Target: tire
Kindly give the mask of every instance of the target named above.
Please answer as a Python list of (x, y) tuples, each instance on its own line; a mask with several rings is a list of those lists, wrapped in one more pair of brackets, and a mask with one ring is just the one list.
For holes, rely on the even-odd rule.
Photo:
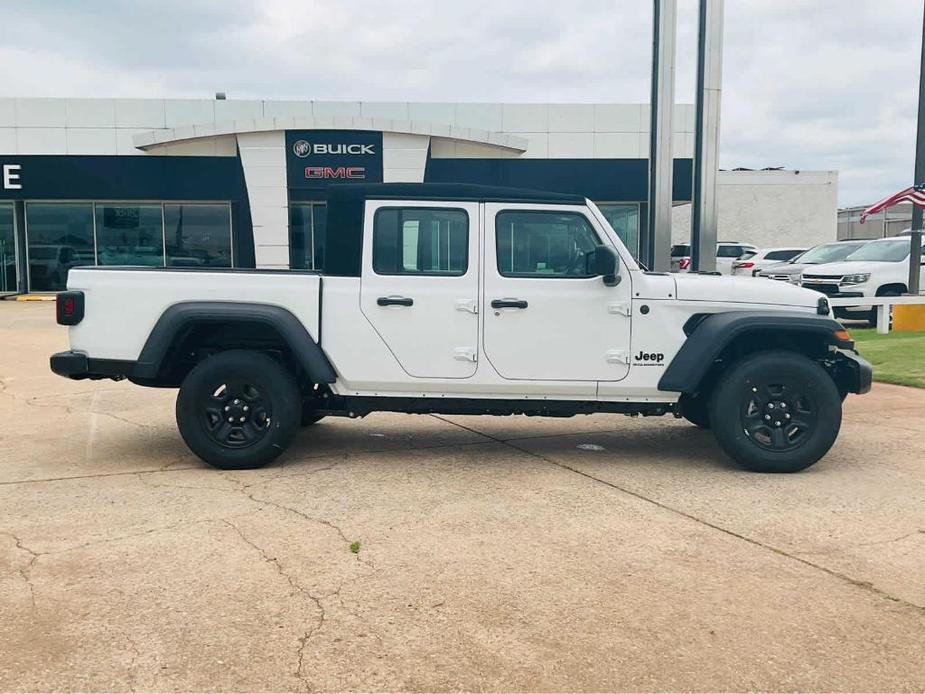
[(687, 394), (683, 394), (679, 400), (681, 415), (692, 424), (703, 429), (710, 429), (709, 403), (709, 399), (701, 396), (694, 396)]
[(208, 357), (193, 368), (182, 383), (176, 405), (176, 419), (182, 438), (193, 453), (212, 466), (228, 470), (252, 469), (262, 467), (280, 455), (292, 441), (301, 420), (301, 398), (294, 376), (279, 363), (265, 354), (241, 350), (231, 350)]
[(799, 471), (813, 465), (829, 451), (839, 432), (842, 415), (842, 398), (836, 384), (821, 366), (799, 353), (787, 351), (768, 351), (751, 355), (732, 365), (716, 384), (711, 402), (710, 413), (713, 431), (720, 446), (738, 465), (747, 470), (757, 472), (787, 473)]

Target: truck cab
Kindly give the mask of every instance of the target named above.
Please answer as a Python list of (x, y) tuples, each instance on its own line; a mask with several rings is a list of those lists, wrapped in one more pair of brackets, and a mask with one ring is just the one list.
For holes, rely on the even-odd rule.
[(328, 202), (328, 233), (324, 272), (251, 271), (198, 268), (75, 268), (59, 301), (59, 322), (70, 326), (71, 350), (52, 356), (52, 370), (71, 378), (126, 378), (139, 385), (179, 388), (177, 411), (179, 431), (195, 454), (218, 467), (255, 467), (269, 462), (285, 448), (299, 426), (330, 416), (360, 417), (375, 411), (566, 416), (596, 412), (637, 415), (675, 414), (714, 431), (724, 450), (742, 465), (755, 470), (790, 471), (810, 465), (824, 455), (837, 433), (844, 394), (870, 389), (870, 367), (854, 353), (849, 335), (833, 320), (824, 296), (795, 286), (728, 277), (647, 272), (639, 267), (595, 205), (581, 196), (455, 184), (357, 184), (331, 187)]

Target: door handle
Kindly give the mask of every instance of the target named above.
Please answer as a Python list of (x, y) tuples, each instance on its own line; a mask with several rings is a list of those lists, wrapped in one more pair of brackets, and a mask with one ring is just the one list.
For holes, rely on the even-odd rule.
[(505, 298), (503, 299), (496, 299), (491, 301), (491, 307), (495, 309), (506, 308), (526, 309), (528, 307), (528, 303), (526, 300), (510, 298)]
[(412, 298), (397, 296), (390, 296), (386, 297), (379, 297), (377, 300), (377, 306), (389, 306), (394, 305), (410, 307), (414, 303)]

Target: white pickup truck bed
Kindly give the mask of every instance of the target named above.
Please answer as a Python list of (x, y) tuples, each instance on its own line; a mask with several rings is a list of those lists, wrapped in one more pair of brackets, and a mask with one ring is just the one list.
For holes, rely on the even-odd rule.
[(216, 271), (199, 271), (194, 269), (104, 268), (83, 269), (78, 267), (69, 272), (68, 289), (84, 292), (86, 309), (84, 320), (70, 330), (71, 348), (92, 355), (97, 359), (136, 360), (157, 321), (168, 307), (177, 303), (199, 301), (256, 302), (283, 307), (294, 315), (317, 342), (319, 335), (321, 275), (306, 272), (228, 270)]

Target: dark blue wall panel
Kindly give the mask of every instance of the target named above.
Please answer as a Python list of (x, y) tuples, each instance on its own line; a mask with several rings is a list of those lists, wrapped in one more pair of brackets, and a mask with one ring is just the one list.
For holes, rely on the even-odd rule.
[[(642, 201), (647, 199), (648, 161), (639, 159), (443, 159), (429, 158), (425, 174), (425, 182), (455, 182), (505, 186), (580, 194), (594, 200), (605, 201)], [(692, 176), (692, 160), (678, 158), (674, 163), (674, 200), (688, 202), (691, 198)]]
[(240, 170), (240, 160), (236, 157), (110, 156), (24, 156), (2, 155), (0, 164), (16, 164), (22, 166), (19, 172), (22, 188), (18, 190), (0, 189), (0, 199), (14, 199), (37, 200), (41, 199), (124, 200), (146, 199), (157, 200), (229, 200), (247, 202)]

